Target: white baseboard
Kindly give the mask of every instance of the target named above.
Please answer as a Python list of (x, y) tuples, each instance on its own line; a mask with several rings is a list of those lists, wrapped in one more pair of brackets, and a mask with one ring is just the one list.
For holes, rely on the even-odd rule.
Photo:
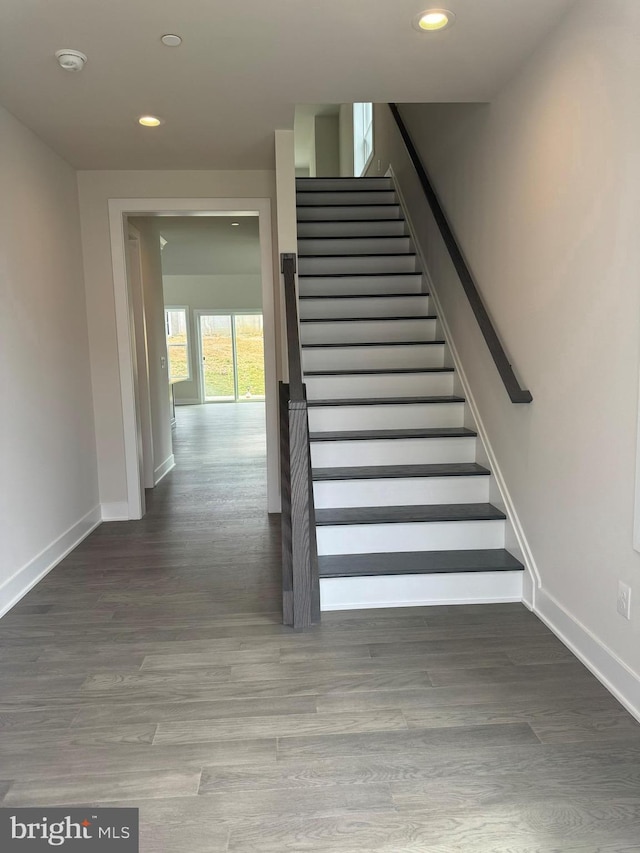
[(110, 502), (102, 503), (101, 508), (103, 521), (125, 521), (130, 520), (130, 516), (128, 503), (125, 501), (120, 502)]
[(640, 721), (640, 675), (634, 672), (610, 649), (584, 625), (567, 611), (555, 598), (543, 589), (538, 589), (533, 611), (550, 629), (582, 662), (636, 719)]
[(10, 610), (21, 599), (68, 554), (102, 522), (101, 507), (97, 506), (75, 523), (0, 586), (0, 617)]
[(336, 578), (324, 578), (320, 580), (321, 611), (377, 608), (486, 603), (518, 602), (522, 600), (523, 571), (483, 572), (446, 574), (400, 575)]
[(157, 485), (175, 466), (175, 461), (174, 456), (172, 453), (163, 463), (154, 470), (154, 485)]

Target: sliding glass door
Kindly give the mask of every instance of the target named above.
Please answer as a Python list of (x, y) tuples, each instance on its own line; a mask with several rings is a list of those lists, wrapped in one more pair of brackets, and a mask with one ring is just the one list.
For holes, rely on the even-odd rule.
[(262, 313), (233, 313), (219, 314), (199, 312), (199, 333), (202, 364), (202, 377), (203, 395), (205, 402), (246, 401), (265, 400), (263, 325)]

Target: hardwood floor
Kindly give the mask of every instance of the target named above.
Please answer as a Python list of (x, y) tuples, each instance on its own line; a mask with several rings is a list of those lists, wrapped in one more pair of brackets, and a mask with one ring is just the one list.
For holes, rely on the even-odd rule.
[(150, 495), (148, 515), (140, 522), (104, 524), (0, 622), (0, 804), (4, 806), (67, 805), (127, 805), (141, 808), (141, 850), (150, 853), (364, 853), (629, 853), (640, 850), (640, 727), (534, 616), (519, 605), (420, 608), (324, 614), (321, 627), (299, 635), (279, 624), (279, 523), (266, 515), (263, 407), (248, 404), (179, 408), (175, 447), (177, 467)]

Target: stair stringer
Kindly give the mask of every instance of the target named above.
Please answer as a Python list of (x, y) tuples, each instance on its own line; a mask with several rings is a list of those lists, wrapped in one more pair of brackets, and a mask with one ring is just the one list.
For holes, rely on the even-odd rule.
[(477, 461), (481, 464), (486, 463), (492, 473), (491, 481), (492, 487), (491, 501), (507, 515), (506, 525), (505, 547), (521, 561), (525, 568), (522, 592), (522, 600), (530, 609), (534, 609), (536, 601), (536, 594), (542, 585), (541, 576), (490, 439), (488, 431), (484, 423), (440, 301), (437, 288), (431, 276), (423, 248), (411, 218), (410, 212), (391, 165), (386, 175), (392, 179), (396, 194), (417, 255), (419, 259), (427, 289), (433, 302), (456, 373), (456, 381), (460, 383), (460, 389), (466, 400), (466, 405), (478, 435), (478, 450)]

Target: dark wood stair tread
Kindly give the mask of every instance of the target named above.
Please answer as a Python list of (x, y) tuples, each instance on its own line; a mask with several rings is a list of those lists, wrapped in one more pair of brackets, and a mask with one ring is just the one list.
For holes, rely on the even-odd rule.
[(424, 368), (380, 368), (357, 370), (353, 369), (345, 370), (334, 370), (304, 371), (305, 377), (332, 376), (359, 376), (382, 375), (407, 374), (442, 373), (450, 373), (454, 372), (454, 367), (428, 367)]
[(436, 427), (431, 428), (394, 429), (386, 430), (361, 430), (339, 431), (327, 431), (310, 433), (310, 441), (316, 441), (375, 440), (429, 438), (442, 438), (451, 437), (455, 438), (476, 437), (476, 432), (464, 427)]
[(438, 315), (410, 315), (374, 317), (346, 317), (348, 318), (339, 317), (301, 318), (300, 323), (310, 323), (314, 322), (318, 323), (363, 322), (375, 322), (427, 320), (436, 320)]
[(315, 509), (316, 526), (337, 525), (370, 524), (471, 521), (482, 521), (505, 520), (505, 514), (490, 503), (469, 503), (465, 504), (444, 504), (397, 506), (382, 506)]
[(489, 476), (491, 471), (477, 463), (439, 463), (435, 464), (395, 465), (322, 468), (314, 468), (312, 472), (314, 481), (334, 481), (368, 479), (417, 478), (436, 477)]
[(465, 397), (453, 395), (440, 395), (438, 396), (410, 397), (357, 398), (322, 399), (310, 400), (307, 403), (308, 407), (326, 407), (381, 405), (427, 404), (465, 403)]
[(421, 574), (508, 571), (521, 571), (525, 568), (514, 556), (504, 549), (485, 549), (418, 552), (401, 552), (343, 555), (319, 556), (318, 561), (320, 578), (388, 575)]
[(302, 349), (316, 349), (337, 348), (360, 347), (389, 347), (412, 346), (441, 346), (447, 342), (443, 339), (438, 340), (420, 341), (395, 341), (353, 342), (337, 343), (333, 342), (329, 343), (320, 343), (302, 344)]

